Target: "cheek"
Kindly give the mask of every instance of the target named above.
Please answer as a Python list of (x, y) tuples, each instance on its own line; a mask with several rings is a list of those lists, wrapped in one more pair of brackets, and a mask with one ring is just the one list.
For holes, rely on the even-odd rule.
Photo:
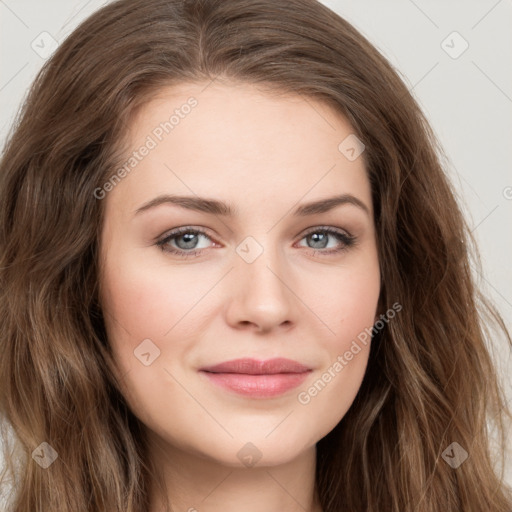
[(348, 267), (339, 273), (335, 282), (339, 283), (334, 291), (331, 285), (324, 301), (317, 303), (316, 310), (321, 311), (321, 321), (330, 328), (323, 336), (317, 338), (326, 355), (321, 368), (297, 391), (297, 401), (306, 418), (315, 418), (305, 420), (311, 431), (318, 437), (322, 437), (332, 430), (348, 411), (360, 388), (366, 369), (370, 349), (372, 328), (375, 322), (380, 288), (380, 276), (377, 259), (363, 261), (361, 266)]
[(366, 328), (371, 327), (375, 321), (380, 290), (380, 274), (377, 258), (365, 257), (355, 264), (340, 268), (339, 271), (325, 274), (316, 279), (316, 285), (324, 290), (323, 294), (314, 291), (313, 283), (308, 283), (309, 293), (305, 288), (303, 292), (316, 301), (312, 308), (324, 325), (328, 328), (322, 338), (327, 345), (330, 353), (344, 351), (353, 339)]
[(150, 265), (135, 252), (118, 250), (111, 253), (105, 271), (102, 286), (102, 300), (108, 339), (119, 369), (117, 374), (123, 394), (132, 409), (146, 424), (157, 425), (162, 421), (162, 413), (172, 400), (177, 409), (186, 410), (189, 397), (182, 393), (168, 370), (172, 370), (173, 362), (183, 360), (191, 345), (186, 330), (194, 316), (186, 314), (195, 312), (194, 306), (211, 285), (193, 280), (193, 272), (178, 267), (172, 272), (157, 265)]
[(113, 263), (105, 271), (103, 303), (114, 322), (118, 330), (124, 328), (134, 338), (146, 338), (150, 337), (161, 338), (177, 324), (208, 290), (212, 284), (208, 282), (202, 283), (193, 270), (177, 266), (174, 272), (170, 272), (168, 267), (161, 267), (136, 256), (131, 257), (127, 255), (121, 258), (112, 258)]
[[(173, 343), (165, 345), (166, 355), (171, 350), (169, 357), (175, 358), (185, 348), (179, 340), (183, 337), (174, 335), (190, 320), (187, 314), (208, 290), (208, 283), (194, 282), (192, 271), (186, 272), (179, 268), (170, 275), (169, 271), (154, 265), (150, 265), (136, 254), (127, 252), (117, 258), (112, 252), (109, 262), (105, 268), (104, 279), (102, 285), (102, 303), (109, 342), (124, 373), (140, 366), (140, 362), (134, 355), (146, 340), (151, 340), (149, 346), (157, 354), (164, 349), (163, 342), (173, 335)], [(155, 367), (161, 364), (163, 357), (158, 357), (151, 366)]]

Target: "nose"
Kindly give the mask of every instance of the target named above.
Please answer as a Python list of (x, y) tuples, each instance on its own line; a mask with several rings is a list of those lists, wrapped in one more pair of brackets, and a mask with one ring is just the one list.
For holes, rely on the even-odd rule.
[(229, 297), (227, 316), (228, 323), (236, 329), (251, 328), (258, 332), (267, 332), (277, 328), (288, 329), (295, 324), (297, 317), (297, 299), (293, 292), (293, 286), (291, 274), (283, 264), (278, 251), (265, 248), (261, 254), (253, 261), (249, 263), (241, 257), (235, 257), (235, 267), (230, 274), (229, 287), (226, 291)]

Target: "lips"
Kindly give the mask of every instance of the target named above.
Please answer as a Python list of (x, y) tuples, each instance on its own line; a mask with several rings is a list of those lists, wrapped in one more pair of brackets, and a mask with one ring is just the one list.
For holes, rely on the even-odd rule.
[(276, 358), (263, 361), (247, 358), (243, 358), (224, 362), (213, 366), (203, 368), (200, 370), (215, 373), (233, 373), (255, 375), (264, 375), (286, 373), (302, 373), (310, 370), (310, 368), (290, 359), (282, 358)]
[(251, 398), (269, 398), (281, 395), (301, 384), (312, 370), (306, 366), (290, 359), (278, 358), (262, 361), (246, 358), (223, 362), (216, 365), (201, 368), (200, 373), (206, 376), (209, 381), (225, 390)]

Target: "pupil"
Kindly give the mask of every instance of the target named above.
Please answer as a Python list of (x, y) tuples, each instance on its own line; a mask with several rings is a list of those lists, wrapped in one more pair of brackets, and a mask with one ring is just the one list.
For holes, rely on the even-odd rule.
[[(327, 237), (325, 233), (320, 233), (322, 234), (317, 233), (313, 233), (315, 234), (310, 235), (313, 239), (313, 243), (320, 243), (320, 247), (315, 247), (318, 248), (325, 248), (325, 242), (327, 239)], [(322, 245), (322, 241), (324, 242)], [(320, 240), (317, 239), (321, 238), (320, 239)], [(324, 239), (326, 240), (321, 240)]]
[(185, 241), (185, 247), (182, 248), (193, 248), (194, 244), (194, 238), (198, 236), (197, 235), (192, 233), (187, 233), (182, 235), (181, 234), (181, 238), (185, 238), (184, 239), (188, 238), (189, 239)]

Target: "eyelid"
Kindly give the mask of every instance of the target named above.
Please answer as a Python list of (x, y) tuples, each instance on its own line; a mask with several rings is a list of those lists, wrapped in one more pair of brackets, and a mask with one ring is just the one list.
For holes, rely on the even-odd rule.
[[(215, 237), (210, 234), (211, 230), (202, 226), (196, 225), (186, 225), (168, 230), (154, 239), (156, 243), (171, 236), (176, 236), (183, 233), (190, 232), (197, 232), (204, 235), (213, 241)], [(347, 229), (328, 225), (318, 225), (308, 228), (299, 234), (302, 238), (313, 232), (325, 230), (326, 231), (335, 231), (344, 232), (349, 237), (354, 236)]]
[[(206, 249), (191, 249), (188, 251), (174, 248), (168, 249), (164, 248), (168, 241), (175, 238), (184, 233), (193, 233), (204, 236), (214, 243), (218, 243), (209, 233), (210, 230), (201, 226), (188, 225), (175, 228), (168, 231), (157, 239), (156, 243), (163, 252), (174, 254), (184, 258), (198, 254), (202, 254)], [(338, 254), (348, 249), (357, 243), (357, 237), (352, 235), (348, 230), (332, 226), (318, 225), (309, 228), (300, 234), (299, 242), (310, 234), (317, 232), (325, 232), (333, 236), (338, 236), (341, 243), (343, 243), (342, 247), (338, 249), (325, 249), (305, 248), (311, 251), (318, 252), (326, 256), (333, 254)]]
[(210, 234), (211, 230), (207, 228), (201, 226), (193, 225), (188, 225), (184, 226), (178, 227), (168, 230), (154, 239), (156, 243), (161, 242), (167, 239), (178, 236), (181, 234), (191, 232), (196, 232), (207, 237), (208, 238), (213, 241), (215, 237)]
[(349, 238), (353, 236), (347, 229), (343, 228), (339, 228), (334, 226), (324, 225), (318, 225), (310, 228), (307, 228), (306, 231), (302, 232), (302, 237), (306, 236), (312, 232), (323, 231), (333, 232), (333, 231), (346, 234)]

